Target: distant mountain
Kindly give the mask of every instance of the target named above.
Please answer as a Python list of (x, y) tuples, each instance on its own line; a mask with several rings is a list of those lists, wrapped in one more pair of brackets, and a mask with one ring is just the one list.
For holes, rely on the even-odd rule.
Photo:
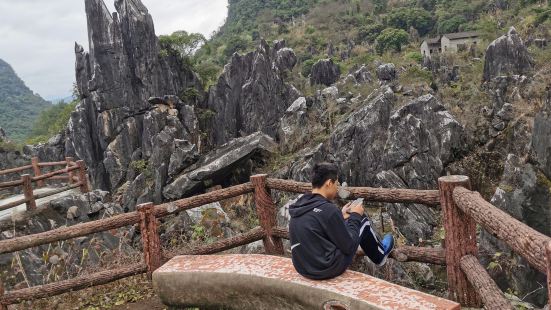
[(57, 104), (61, 102), (68, 103), (73, 101), (74, 100), (74, 96), (72, 95), (69, 95), (65, 96), (61, 96), (46, 98), (45, 99), (53, 104)]
[(14, 141), (23, 141), (30, 133), (34, 122), (40, 112), (51, 105), (50, 103), (31, 91), (17, 75), (11, 66), (0, 58), (0, 126), (5, 130), (8, 137)]

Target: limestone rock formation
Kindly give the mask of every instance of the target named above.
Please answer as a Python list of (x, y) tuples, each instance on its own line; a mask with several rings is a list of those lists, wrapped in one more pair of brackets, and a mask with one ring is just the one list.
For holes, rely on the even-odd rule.
[(254, 168), (255, 162), (260, 162), (276, 150), (277, 146), (273, 140), (267, 135), (258, 132), (245, 137), (235, 139), (207, 154), (199, 161), (184, 171), (164, 188), (163, 193), (164, 198), (169, 199), (176, 199), (189, 196), (214, 185), (228, 185), (232, 178), (236, 178), (240, 181), (246, 181)]
[(7, 136), (3, 128), (1, 126), (0, 129), (0, 142), (7, 142), (9, 141)]
[(315, 63), (312, 67), (310, 77), (310, 84), (313, 85), (319, 84), (322, 85), (330, 86), (338, 80), (340, 76), (340, 70), (337, 64), (334, 63), (332, 59), (322, 59)]
[[(393, 111), (396, 98), (390, 87), (384, 87), (371, 98), (367, 100), (362, 108), (354, 113), (344, 122), (338, 125), (326, 142), (311, 150), (300, 160), (292, 164), (286, 173), (288, 177), (307, 182), (313, 163), (325, 160), (337, 163), (344, 178), (349, 184), (356, 186), (375, 186), (426, 189), (437, 188), (437, 178), (445, 172), (445, 167), (451, 162), (458, 159), (465, 150), (466, 135), (464, 129), (433, 95), (422, 96), (410, 102), (400, 109)], [(423, 205), (408, 206), (389, 205), (389, 212), (403, 234), (413, 243), (429, 238), (436, 223), (436, 213), (431, 209)]]
[(484, 71), (483, 76), (483, 81), (487, 82), (498, 76), (505, 75), (524, 75), (530, 73), (533, 67), (534, 62), (522, 40), (514, 27), (511, 27), (506, 35), (501, 36), (490, 44), (487, 49), (485, 55)]
[(387, 64), (382, 64), (377, 67), (376, 71), (379, 81), (388, 82), (395, 80), (397, 76), (396, 71), (395, 65), (392, 63), (385, 63)]
[[(551, 210), (549, 206), (551, 199), (551, 180), (530, 163), (525, 163), (517, 156), (509, 154), (506, 161), (502, 179), (491, 201), (493, 205), (515, 218), (547, 236), (551, 236)], [(532, 268), (525, 259), (513, 252), (504, 242), (497, 239), (483, 229), (479, 240), (484, 253), (500, 253), (489, 257), (485, 257), (484, 262), (488, 264), (493, 261), (496, 268), (489, 268), (489, 272), (504, 291), (511, 290), (518, 293), (518, 297), (527, 295), (525, 301), (544, 306), (546, 299), (545, 289), (541, 291), (539, 283), (545, 283), (545, 275)]]
[[(157, 126), (148, 122), (148, 117), (153, 117), (160, 113), (174, 113), (166, 110), (160, 111), (146, 100), (150, 97), (165, 94), (178, 94), (189, 88), (202, 89), (195, 74), (189, 69), (174, 55), (162, 56), (151, 17), (144, 5), (138, 0), (117, 0), (115, 4), (117, 12), (112, 14), (108, 10), (102, 0), (85, 0), (90, 48), (90, 53), (85, 52), (79, 44), (75, 45), (77, 87), (80, 97), (80, 103), (72, 115), (69, 125), (69, 139), (74, 148), (77, 157), (85, 160), (90, 170), (92, 183), (96, 188), (113, 189), (123, 181), (134, 151), (141, 148), (145, 156), (163, 156), (167, 154), (153, 154), (151, 145), (158, 142), (160, 148), (170, 141), (163, 140), (166, 136), (148, 135), (148, 127)], [(167, 122), (175, 128), (175, 133), (181, 129), (183, 116), (181, 108), (176, 115), (172, 115)], [(158, 132), (154, 130), (157, 135), (163, 130), (162, 126)]]
[(208, 125), (210, 132), (209, 141), (213, 146), (221, 145), (234, 138), (240, 137), (260, 131), (274, 138), (277, 136), (278, 121), (290, 104), (299, 96), (299, 92), (291, 85), (284, 81), (284, 72), (293, 68), (297, 61), (295, 54), (291, 49), (283, 47), (284, 42), (279, 42), (272, 48), (263, 40), (255, 51), (244, 55), (234, 54), (226, 66), (216, 85), (210, 89), (206, 107), (215, 113)]
[(353, 75), (357, 83), (367, 83), (372, 81), (372, 77), (371, 73), (366, 65), (362, 65), (359, 69), (353, 72)]
[(548, 86), (547, 93), (547, 97), (542, 110), (534, 117), (534, 125), (532, 135), (532, 146), (534, 154), (539, 165), (546, 177), (551, 179), (551, 143), (549, 137), (551, 137), (551, 88)]

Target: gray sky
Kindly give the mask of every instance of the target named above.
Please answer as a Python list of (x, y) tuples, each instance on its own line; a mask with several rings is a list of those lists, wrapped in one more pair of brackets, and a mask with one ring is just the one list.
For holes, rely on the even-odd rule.
[[(76, 41), (87, 48), (87, 30), (84, 6), (84, 0), (0, 0), (0, 58), (8, 62), (25, 82), (28, 87), (46, 99), (58, 98), (69, 95), (74, 79), (74, 42)], [(164, 34), (169, 34), (177, 30), (185, 30), (189, 32), (199, 32), (208, 37), (214, 31), (223, 23), (227, 13), (227, 0), (142, 0), (148, 9), (153, 18), (157, 35)], [(104, 0), (109, 8), (114, 11), (114, 0)]]

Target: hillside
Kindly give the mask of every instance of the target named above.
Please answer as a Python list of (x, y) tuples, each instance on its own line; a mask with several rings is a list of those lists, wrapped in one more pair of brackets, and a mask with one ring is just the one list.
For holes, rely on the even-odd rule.
[(50, 106), (50, 103), (46, 101), (38, 95), (34, 94), (17, 75), (11, 66), (0, 58), (0, 125), (6, 132), (9, 138), (15, 141), (23, 141), (31, 132), (32, 126), (41, 111)]
[[(286, 45), (294, 50), (298, 57), (302, 74), (307, 76), (312, 65), (316, 60), (329, 56), (335, 59), (345, 73), (355, 65), (369, 63), (375, 60), (391, 60), (406, 64), (421, 60), (419, 47), (423, 38), (448, 33), (464, 31), (478, 31), (487, 44), (514, 25), (523, 36), (530, 32), (532, 39), (548, 34), (550, 27), (550, 8), (546, 1), (529, 0), (490, 1), (470, 0), (340, 0), (334, 1), (322, 0), (267, 1), (251, 0), (231, 0), (229, 4), (227, 20), (215, 35), (195, 54), (194, 61), (199, 74), (206, 72), (203, 77), (211, 84), (233, 53), (254, 50), (261, 37), (269, 42), (275, 40), (286, 40)], [(382, 35), (385, 29), (388, 35), (393, 29), (395, 34), (405, 35), (402, 39)], [(402, 40), (397, 46), (395, 40)], [(405, 33), (396, 31), (402, 29)]]

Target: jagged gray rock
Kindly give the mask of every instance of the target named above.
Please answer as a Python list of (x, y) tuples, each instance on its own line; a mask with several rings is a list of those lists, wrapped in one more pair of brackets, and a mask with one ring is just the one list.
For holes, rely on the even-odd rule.
[(330, 86), (335, 83), (339, 79), (340, 75), (340, 69), (338, 65), (334, 63), (332, 59), (321, 59), (313, 65), (311, 69), (310, 80), (310, 85), (323, 85)]
[(208, 125), (210, 131), (209, 138), (210, 143), (215, 146), (223, 144), (234, 138), (251, 134), (257, 131), (261, 131), (273, 138), (277, 138), (278, 121), (286, 110), (289, 104), (299, 97), (299, 92), (292, 86), (285, 82), (283, 72), (292, 68), (296, 63), (296, 57), (292, 49), (282, 48), (283, 42), (277, 44), (272, 49), (263, 39), (256, 51), (244, 55), (234, 54), (226, 66), (216, 85), (210, 89), (208, 100), (206, 106), (215, 113)]
[[(178, 94), (189, 88), (196, 88), (200, 94), (202, 88), (196, 75), (182, 63), (180, 59), (174, 55), (162, 56), (151, 16), (140, 0), (116, 0), (115, 5), (117, 12), (112, 14), (108, 10), (102, 0), (85, 0), (90, 48), (90, 52), (86, 53), (80, 45), (75, 44), (77, 88), (80, 96), (80, 103), (72, 115), (69, 125), (69, 139), (78, 157), (85, 160), (90, 172), (92, 184), (97, 188), (113, 189), (124, 182), (131, 157), (136, 149), (141, 148), (146, 159), (150, 156), (160, 156), (163, 163), (168, 164), (165, 154), (153, 154), (151, 144), (159, 143), (165, 147), (171, 133), (160, 134), (161, 130), (153, 130), (157, 136), (139, 135), (143, 128), (146, 133), (153, 125), (144, 124), (148, 117), (154, 117), (156, 106), (147, 102), (150, 96), (165, 94)], [(178, 132), (182, 126), (177, 114), (173, 113), (168, 121)]]
[(367, 83), (372, 81), (372, 77), (371, 73), (366, 65), (362, 65), (360, 68), (353, 73), (354, 78), (357, 83)]
[(389, 82), (395, 80), (397, 76), (396, 75), (396, 69), (394, 64), (392, 63), (385, 63), (387, 64), (382, 64), (378, 66), (376, 70), (377, 76), (380, 81)]
[(486, 50), (483, 77), (483, 81), (487, 82), (498, 76), (507, 75), (524, 75), (531, 72), (534, 64), (534, 62), (522, 40), (514, 27), (511, 27), (506, 35), (500, 37), (491, 43)]
[(547, 178), (551, 178), (551, 143), (549, 139), (551, 136), (551, 87), (547, 87), (547, 97), (544, 103), (543, 110), (536, 114), (534, 121), (534, 125), (532, 135), (532, 148), (535, 156), (540, 167)]
[(7, 142), (9, 141), (7, 136), (3, 128), (1, 126), (0, 129), (0, 142)]
[[(551, 182), (544, 174), (531, 164), (523, 162), (517, 155), (509, 154), (505, 163), (503, 176), (491, 200), (492, 204), (515, 218), (547, 236), (551, 236), (551, 211), (549, 207), (551, 199)], [(545, 275), (532, 268), (525, 259), (513, 252), (504, 242), (497, 239), (483, 229), (480, 236), (480, 243), (484, 253), (501, 253), (497, 256), (483, 257), (486, 264), (493, 260), (502, 268), (491, 268), (490, 273), (503, 290), (511, 289), (516, 292), (518, 296), (526, 296), (525, 301), (541, 306), (545, 305), (546, 295), (538, 283), (545, 283)]]
[(207, 154), (198, 162), (187, 169), (164, 188), (163, 194), (166, 199), (176, 199), (194, 194), (211, 186), (219, 184), (225, 185), (238, 173), (240, 169), (249, 171), (244, 171), (245, 178), (250, 175), (251, 164), (255, 162), (261, 162), (268, 156), (276, 150), (277, 146), (273, 140), (267, 135), (258, 132), (245, 137), (235, 139)]
[[(464, 129), (433, 95), (422, 96), (410, 102), (403, 107), (393, 112), (396, 96), (387, 85), (365, 102), (363, 108), (355, 112), (345, 121), (339, 124), (327, 141), (312, 150), (289, 167), (286, 176), (297, 180), (308, 181), (312, 165), (322, 160), (333, 161), (338, 164), (342, 175), (348, 184), (356, 186), (377, 186), (407, 188), (430, 189), (436, 188), (438, 177), (444, 173), (447, 165), (456, 160), (465, 152), (466, 136)], [(395, 222), (400, 223), (399, 229), (407, 238), (409, 242), (416, 243), (421, 239), (429, 238), (436, 223), (436, 213), (425, 206), (408, 204), (407, 206), (389, 205), (389, 210)]]

